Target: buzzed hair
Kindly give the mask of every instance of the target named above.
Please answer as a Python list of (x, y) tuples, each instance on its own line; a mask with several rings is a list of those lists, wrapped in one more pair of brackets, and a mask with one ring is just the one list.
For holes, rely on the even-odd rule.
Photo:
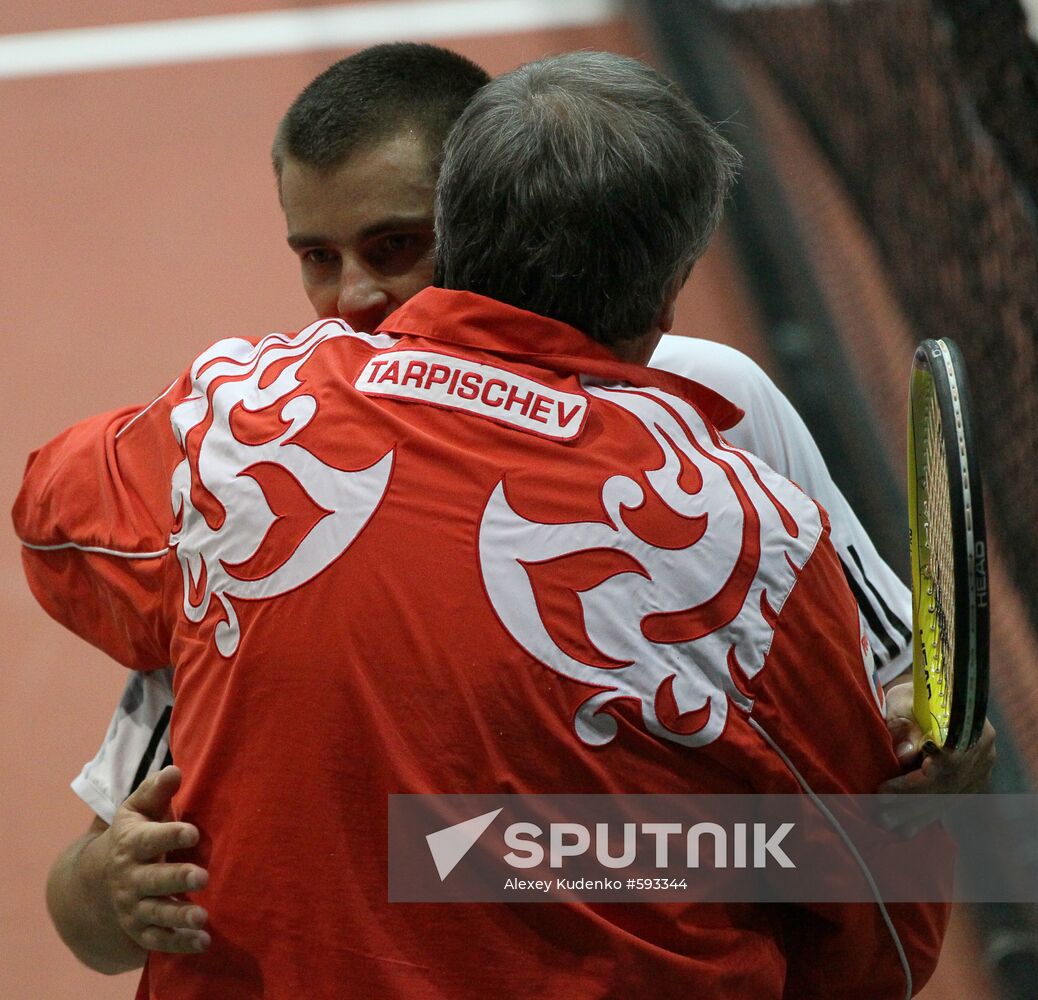
[(481, 67), (455, 52), (428, 44), (392, 43), (373, 46), (338, 61), (319, 75), (299, 94), (278, 126), (272, 149), (273, 167), (279, 181), (286, 157), (318, 169), (336, 168), (360, 148), (392, 137), (412, 128), (428, 143), (431, 168), (435, 171), (441, 147), (450, 128), (477, 91), (491, 79)]

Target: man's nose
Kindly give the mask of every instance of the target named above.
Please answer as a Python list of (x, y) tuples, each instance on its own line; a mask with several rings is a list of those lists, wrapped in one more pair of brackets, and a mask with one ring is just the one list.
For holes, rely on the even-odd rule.
[(368, 333), (373, 332), (389, 312), (389, 296), (379, 281), (360, 263), (344, 261), (340, 281), (338, 301), (338, 315), (356, 331)]

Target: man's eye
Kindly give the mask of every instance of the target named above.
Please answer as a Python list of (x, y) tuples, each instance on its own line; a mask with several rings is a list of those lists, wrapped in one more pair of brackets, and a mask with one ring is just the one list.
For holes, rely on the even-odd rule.
[(315, 266), (323, 266), (333, 263), (337, 255), (332, 251), (320, 248), (316, 248), (306, 251), (303, 255), (304, 262)]
[(380, 248), (383, 253), (388, 256), (404, 252), (413, 246), (416, 241), (416, 237), (408, 234), (390, 234), (382, 239)]
[(432, 233), (404, 232), (386, 234), (368, 246), (365, 256), (369, 263), (384, 274), (393, 275), (406, 272), (413, 268), (431, 249), (434, 239)]

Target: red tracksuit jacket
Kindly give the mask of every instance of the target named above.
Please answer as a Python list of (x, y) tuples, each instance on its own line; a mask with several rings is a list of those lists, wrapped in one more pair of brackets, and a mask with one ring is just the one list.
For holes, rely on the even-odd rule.
[[(31, 588), (53, 617), (131, 668), (176, 666), (171, 749), (185, 776), (175, 811), (204, 832), (192, 859), (210, 869), (210, 884), (196, 899), (209, 910), (213, 947), (201, 957), (151, 954), (139, 995), (158, 998), (509, 997), (896, 998), (907, 988), (892, 938), (875, 906), (389, 904), (387, 900), (387, 795), (400, 792), (802, 792), (801, 779), (819, 792), (870, 792), (898, 771), (862, 650), (858, 613), (828, 539), (824, 513), (795, 487), (718, 437), (737, 413), (711, 391), (666, 373), (625, 365), (573, 328), (467, 293), (427, 289), (367, 336), (325, 319), (295, 335), (219, 341), (149, 407), (102, 415), (75, 426), (32, 456), (14, 514)], [(922, 903), (890, 908), (918, 990), (936, 963), (946, 908)]]

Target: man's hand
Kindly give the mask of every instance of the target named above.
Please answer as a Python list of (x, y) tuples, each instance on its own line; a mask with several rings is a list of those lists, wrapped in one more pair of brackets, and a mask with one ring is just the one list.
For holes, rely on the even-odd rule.
[(169, 821), (169, 804), (181, 781), (180, 770), (172, 766), (148, 777), (116, 812), (111, 828), (96, 816), (89, 831), (66, 849), (53, 865), (47, 884), (47, 905), (61, 938), (82, 962), (101, 973), (114, 974), (143, 966), (147, 951), (198, 952), (208, 947), (211, 938), (202, 928), (208, 916), (202, 907), (173, 898), (177, 894), (205, 887), (208, 873), (194, 864), (164, 862), (164, 853), (196, 845), (200, 833), (193, 825)]
[[(970, 750), (958, 752), (942, 749), (932, 753), (922, 753), (924, 736), (913, 712), (912, 681), (907, 681), (891, 687), (887, 693), (887, 725), (899, 762), (907, 772), (884, 783), (878, 788), (879, 793), (950, 794), (980, 793), (986, 790), (996, 758), (995, 731), (990, 722), (986, 720), (980, 739)], [(931, 804), (922, 799), (917, 810), (908, 801), (896, 809), (896, 820), (891, 824), (911, 836), (936, 818)]]
[(172, 898), (179, 894), (204, 888), (208, 879), (207, 872), (195, 864), (165, 862), (165, 853), (194, 846), (198, 842), (199, 832), (192, 824), (170, 821), (170, 803), (181, 782), (181, 773), (174, 765), (147, 777), (117, 811), (109, 830), (91, 846), (104, 851), (101, 872), (103, 891), (119, 927), (135, 944), (144, 949), (178, 953), (203, 951), (210, 943), (209, 935), (202, 929), (207, 919), (207, 912), (200, 906)]

